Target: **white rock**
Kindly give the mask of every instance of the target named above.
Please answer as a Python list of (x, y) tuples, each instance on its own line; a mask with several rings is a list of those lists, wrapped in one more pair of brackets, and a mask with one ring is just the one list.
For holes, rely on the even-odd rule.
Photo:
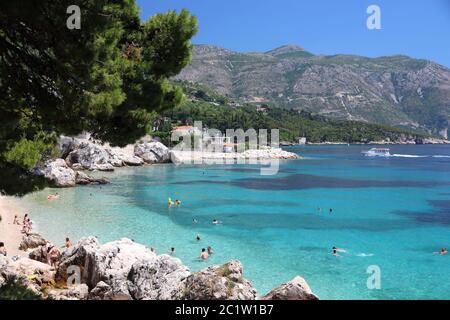
[(141, 158), (148, 163), (160, 163), (169, 162), (170, 158), (171, 158), (169, 149), (161, 143), (156, 141), (152, 141), (150, 142), (146, 142), (140, 143), (135, 145), (134, 152), (135, 155)]
[(43, 166), (36, 167), (34, 171), (36, 175), (42, 175), (54, 182), (56, 186), (61, 187), (71, 187), (75, 185), (76, 174), (74, 170), (68, 167), (67, 163), (62, 159), (57, 159), (46, 162)]
[(294, 279), (273, 289), (266, 295), (261, 300), (318, 300), (318, 297), (315, 295), (313, 293), (306, 281), (300, 276), (296, 276)]
[(110, 162), (110, 157), (109, 153), (105, 149), (105, 148), (97, 144), (95, 144), (89, 141), (83, 140), (77, 146), (74, 150), (70, 152), (66, 159), (67, 163), (71, 165), (78, 163), (86, 170), (113, 171), (114, 167)]
[[(139, 166), (144, 164), (144, 160), (141, 158), (131, 154), (129, 154), (123, 151), (119, 149), (107, 149), (107, 151), (110, 155), (110, 159), (113, 159), (115, 163), (121, 163), (122, 165), (135, 166)], [(114, 165), (114, 163), (110, 161), (110, 163)]]

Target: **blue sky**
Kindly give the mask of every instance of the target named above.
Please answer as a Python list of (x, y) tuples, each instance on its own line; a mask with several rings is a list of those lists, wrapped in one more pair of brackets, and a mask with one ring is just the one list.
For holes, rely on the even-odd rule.
[[(266, 51), (285, 44), (296, 44), (315, 54), (333, 54), (342, 53), (362, 55), (371, 57), (396, 54), (405, 54), (413, 57), (428, 59), (450, 67), (450, 0), (270, 0), (138, 0), (141, 10), (141, 16), (146, 19), (156, 13), (174, 9), (178, 11), (185, 8), (198, 17), (200, 30), (193, 42), (197, 44), (211, 44), (238, 51)], [(367, 6), (375, 4), (381, 8), (381, 30), (368, 30), (366, 26)]]

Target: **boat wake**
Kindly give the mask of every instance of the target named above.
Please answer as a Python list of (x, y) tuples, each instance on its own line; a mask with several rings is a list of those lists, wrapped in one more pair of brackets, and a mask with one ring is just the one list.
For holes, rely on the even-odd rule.
[(356, 256), (361, 257), (370, 257), (375, 255), (371, 253), (358, 253), (360, 254), (356, 254)]
[(423, 155), (417, 155), (401, 154), (391, 154), (390, 157), (395, 157), (412, 158), (422, 158), (431, 157), (426, 155), (421, 156)]

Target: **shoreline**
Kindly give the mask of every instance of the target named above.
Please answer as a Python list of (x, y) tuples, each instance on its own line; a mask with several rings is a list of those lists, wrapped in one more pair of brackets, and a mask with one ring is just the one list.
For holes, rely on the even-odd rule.
[(13, 224), (14, 216), (18, 215), (20, 221), (21, 221), (25, 213), (22, 209), (19, 204), (20, 199), (10, 196), (5, 196), (1, 195), (0, 198), (0, 214), (2, 218), (0, 222), (0, 242), (4, 242), (7, 251), (8, 257), (12, 257), (16, 255), (23, 257), (27, 256), (27, 253), (18, 249), (22, 239), (21, 226)]

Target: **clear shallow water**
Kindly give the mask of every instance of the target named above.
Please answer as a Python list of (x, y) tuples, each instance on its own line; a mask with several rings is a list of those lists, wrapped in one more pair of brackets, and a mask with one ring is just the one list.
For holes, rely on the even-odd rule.
[[(76, 239), (88, 235), (97, 235), (102, 242), (127, 237), (157, 249), (158, 254), (166, 252), (173, 246), (177, 256), (194, 271), (212, 264), (220, 264), (234, 258), (243, 261), (245, 278), (250, 279), (261, 294), (297, 275), (303, 276), (316, 294), (325, 299), (450, 299), (450, 255), (442, 256), (431, 254), (444, 246), (450, 248), (450, 146), (391, 146), (391, 153), (404, 155), (387, 159), (362, 157), (360, 153), (369, 146), (303, 146), (288, 149), (308, 158), (304, 160), (281, 162), (279, 174), (272, 176), (259, 176), (259, 166), (245, 165), (211, 166), (179, 166), (165, 165), (120, 169), (110, 175), (111, 185), (91, 186), (56, 190), (62, 195), (58, 201), (48, 202), (46, 196), (55, 190), (46, 190), (26, 196), (25, 201), (40, 233), (55, 243), (62, 243), (66, 236)], [(372, 264), (381, 268), (381, 290), (368, 290), (366, 284), (368, 275), (366, 270)], [(198, 261), (200, 249), (209, 245), (216, 251), (207, 263)], [(167, 197), (183, 200), (180, 207), (167, 208)], [(346, 249), (348, 253), (335, 258), (330, 254), (333, 246)], [(223, 225), (212, 225), (212, 219), (222, 220)], [(199, 243), (194, 239), (197, 233), (203, 238)], [(421, 155), (427, 157), (410, 157), (405, 155)], [(198, 224), (191, 223), (194, 218), (198, 220)]]

